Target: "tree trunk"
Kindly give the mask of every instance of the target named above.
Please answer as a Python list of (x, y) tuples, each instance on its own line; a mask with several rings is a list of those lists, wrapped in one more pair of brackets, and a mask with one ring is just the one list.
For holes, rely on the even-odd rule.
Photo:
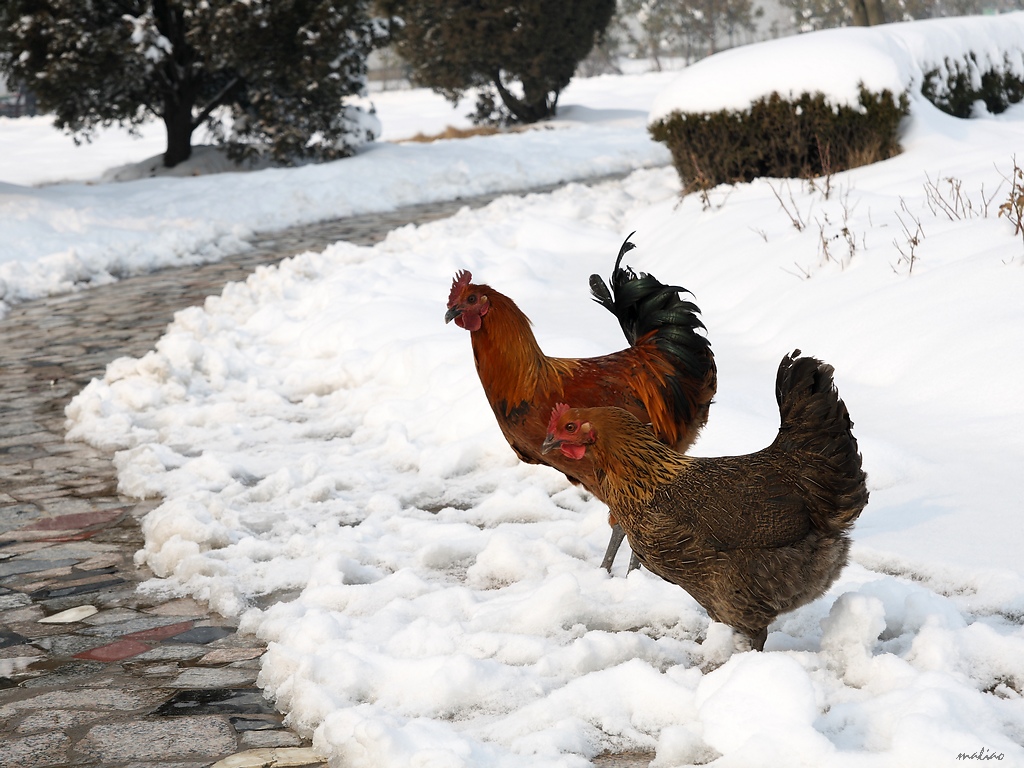
[(852, 16), (852, 26), (868, 26), (867, 14), (864, 0), (850, 0), (850, 8)]
[(505, 105), (518, 122), (529, 124), (555, 115), (557, 100), (557, 93), (554, 99), (549, 99), (546, 92), (534, 100), (530, 100), (531, 94), (525, 92), (523, 100), (517, 98), (505, 88), (501, 80), (500, 74), (495, 74), (493, 80), (500, 97)]
[(193, 128), (191, 105), (182, 105), (178, 99), (170, 98), (165, 99), (163, 119), (165, 124), (167, 135), (167, 146), (164, 156), (164, 167), (172, 168), (189, 159), (191, 155), (191, 139)]
[(852, 22), (854, 26), (871, 26), (886, 23), (884, 7), (882, 0), (850, 0), (850, 6), (852, 14)]
[(177, 3), (166, 0), (153, 0), (153, 11), (158, 30), (172, 44), (172, 54), (163, 64), (162, 115), (167, 134), (167, 148), (164, 155), (164, 166), (171, 169), (191, 157), (191, 136), (197, 124), (193, 119), (192, 111), (197, 95), (196, 83), (192, 79), (196, 54), (187, 41), (185, 30), (187, 25), (184, 19), (184, 9)]
[(867, 13), (868, 25), (875, 25), (887, 23), (884, 11), (884, 6), (882, 0), (866, 0), (865, 4)]

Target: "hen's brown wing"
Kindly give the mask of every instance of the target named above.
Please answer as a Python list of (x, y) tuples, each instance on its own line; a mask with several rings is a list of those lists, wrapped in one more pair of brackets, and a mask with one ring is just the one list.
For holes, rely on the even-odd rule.
[(784, 461), (780, 465), (779, 456), (766, 452), (734, 457), (694, 458), (687, 469), (673, 482), (658, 488), (650, 505), (651, 515), (669, 530), (684, 529), (694, 537), (692, 545), (719, 551), (742, 549), (772, 549), (791, 545), (807, 535), (811, 527), (807, 504)]

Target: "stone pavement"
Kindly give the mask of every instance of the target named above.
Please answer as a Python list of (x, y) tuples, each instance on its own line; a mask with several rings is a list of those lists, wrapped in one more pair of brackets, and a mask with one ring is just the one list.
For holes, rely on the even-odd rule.
[[(422, 206), (298, 228), (258, 238), (251, 250), (215, 264), (170, 269), (79, 292), (17, 305), (0, 323), (0, 768), (88, 767), (101, 768), (240, 768), (247, 766), (318, 766), (325, 763), (306, 738), (292, 730), (255, 685), (264, 644), (255, 636), (238, 634), (236, 622), (191, 599), (159, 599), (138, 594), (135, 586), (153, 575), (132, 560), (142, 543), (139, 520), (160, 502), (120, 496), (110, 457), (86, 445), (64, 442), (64, 409), (71, 398), (118, 356), (139, 356), (151, 349), (177, 311), (219, 293), (227, 281), (243, 280), (258, 266), (343, 239), (366, 245), (380, 240), (394, 227), (449, 216), (463, 206), (485, 204), (491, 196)], [(654, 755), (603, 756), (597, 764), (621, 767), (646, 765)]]

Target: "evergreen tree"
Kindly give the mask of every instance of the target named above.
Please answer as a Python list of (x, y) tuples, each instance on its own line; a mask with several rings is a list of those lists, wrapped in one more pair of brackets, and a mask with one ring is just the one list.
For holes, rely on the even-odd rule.
[(713, 53), (721, 47), (732, 47), (741, 43), (740, 37), (756, 32), (757, 21), (764, 13), (762, 8), (753, 6), (751, 0), (621, 0), (621, 12), (619, 22), (639, 54), (650, 58), (656, 69), (661, 70), (660, 55), (681, 56), (689, 61)]
[(722, 47), (721, 43), (725, 43), (724, 48), (733, 47), (738, 44), (738, 38), (745, 33), (753, 33), (757, 26), (757, 20), (763, 16), (764, 12), (760, 6), (755, 8), (751, 0), (687, 0), (686, 9), (691, 18), (691, 24), (704, 44), (708, 55), (714, 54)]
[(0, 5), (0, 71), (10, 80), (30, 83), (42, 110), (55, 113), (56, 125), (88, 141), (98, 125), (122, 124), (134, 130), (152, 115), (163, 120), (168, 134), (164, 164), (170, 168), (189, 158), (193, 131), (205, 123), (218, 143), (226, 145), (235, 157), (267, 150), (280, 162), (304, 158), (327, 159), (346, 155), (369, 138), (366, 131), (376, 122), (343, 100), (364, 90), (367, 55), (383, 39), (385, 30), (369, 17), (369, 0), (51, 0), (1, 0)]
[(656, 71), (662, 71), (661, 56), (688, 56), (692, 53), (695, 36), (685, 0), (621, 0), (618, 21), (627, 38), (636, 50), (638, 55), (650, 59)]
[(852, 0), (781, 0), (781, 5), (791, 11), (793, 23), (798, 32), (804, 33), (829, 28), (847, 26), (853, 23)]
[(475, 121), (479, 123), (533, 122), (555, 115), (559, 93), (567, 86), (579, 62), (585, 58), (607, 26), (615, 9), (615, 0), (562, 0), (555, 2), (524, 0), (514, 3), (502, 0), (382, 0), (381, 5), (389, 15), (397, 18), (394, 42), (398, 52), (412, 67), (411, 77), (416, 84), (430, 87), (455, 104), (471, 87), (479, 89)]

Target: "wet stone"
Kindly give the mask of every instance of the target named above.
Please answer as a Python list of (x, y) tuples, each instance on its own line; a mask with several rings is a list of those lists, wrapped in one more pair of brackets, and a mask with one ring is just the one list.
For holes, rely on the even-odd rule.
[[(39, 509), (35, 505), (23, 504), (17, 504), (13, 506), (9, 506), (5, 504), (3, 517), (0, 521), (0, 531), (13, 531), (39, 518), (41, 513)], [(5, 575), (0, 569), (0, 576)]]
[(124, 579), (117, 577), (94, 581), (69, 587), (58, 586), (41, 589), (31, 592), (29, 596), (34, 600), (47, 600), (55, 598), (70, 597), (99, 591), (126, 583)]
[(66, 597), (47, 600), (44, 604), (48, 612), (56, 612), (79, 605), (87, 601), (102, 610), (112, 607), (130, 604), (134, 595), (134, 584), (130, 584), (127, 588), (116, 586), (112, 589), (97, 591), (84, 597)]
[(100, 554), (90, 557), (89, 559), (79, 563), (77, 567), (85, 572), (87, 570), (94, 571), (111, 568), (132, 567), (124, 555), (118, 553), (116, 554)]
[(159, 719), (138, 720), (112, 724), (99, 724), (91, 728), (83, 739), (75, 745), (76, 751), (93, 759), (108, 762), (121, 762), (131, 760), (161, 760), (203, 757), (216, 757), (234, 751), (237, 743), (236, 736), (229, 723), (220, 716), (190, 716), (173, 720)]
[(210, 665), (221, 664), (251, 660), (261, 657), (266, 650), (262, 648), (221, 648), (206, 653), (198, 662), (203, 665)]
[(33, 645), (45, 651), (54, 658), (65, 658), (104, 644), (103, 639), (83, 637), (73, 634), (67, 634), (41, 638), (34, 641)]
[(233, 634), (234, 630), (230, 628), (219, 626), (199, 626), (177, 635), (172, 636), (169, 640), (179, 643), (185, 643), (206, 644)]
[[(152, 628), (133, 632), (125, 637), (137, 640), (143, 640), (154, 642), (174, 637), (190, 629), (194, 624), (190, 621), (167, 623)], [(169, 617), (155, 617), (162, 621), (167, 621)]]
[(42, 656), (44, 652), (34, 644), (25, 644), (21, 645), (16, 645), (0, 648), (0, 660), (9, 659)]
[(275, 748), (263, 748), (249, 749), (230, 756), (214, 764), (211, 768), (266, 768), (270, 766), (277, 768), (311, 766), (319, 765), (327, 762), (327, 758), (316, 753), (313, 749), (306, 747), (287, 747)]
[(101, 611), (86, 619), (83, 623), (93, 626), (124, 622), (128, 621), (132, 619), (142, 618), (146, 615), (136, 610), (120, 607)]
[(107, 524), (115, 520), (123, 514), (124, 510), (120, 508), (115, 509), (97, 510), (42, 518), (26, 527), (26, 530), (65, 531), (82, 529)]
[(91, 649), (75, 654), (76, 658), (106, 662), (122, 661), (136, 656), (150, 649), (150, 645), (134, 640), (124, 639), (116, 642)]
[(38, 678), (21, 683), (21, 687), (26, 689), (33, 688), (65, 688), (87, 682), (91, 682), (106, 669), (106, 665), (96, 662), (74, 661), (51, 668), (52, 662), (38, 662), (31, 665), (30, 669), (42, 671), (43, 675)]
[(246, 749), (259, 748), (292, 747), (302, 746), (302, 740), (295, 734), (285, 730), (263, 730), (261, 731), (249, 731), (242, 734), (239, 742), (239, 746)]
[(255, 683), (258, 674), (257, 670), (230, 668), (189, 668), (182, 671), (180, 675), (168, 684), (169, 687), (195, 689), (204, 688), (217, 689), (237, 687)]
[(38, 575), (53, 575), (57, 583), (63, 586), (76, 586), (101, 581), (115, 572), (116, 566), (107, 566), (94, 569), (72, 568), (52, 570)]
[(175, 674), (180, 670), (176, 663), (165, 663), (163, 664), (138, 665), (136, 669), (144, 676), (149, 677), (168, 677)]
[(30, 639), (15, 632), (4, 628), (0, 628), (0, 648), (19, 645), (26, 645)]
[(161, 661), (165, 660), (172, 661), (187, 661), (198, 658), (204, 654), (204, 649), (191, 645), (159, 645), (146, 652), (139, 655), (133, 659), (133, 662)]
[(30, 733), (40, 731), (66, 730), (77, 727), (107, 716), (108, 713), (82, 710), (53, 710), (44, 712), (38, 712), (29, 714), (22, 719), (16, 730), (19, 733)]
[(91, 605), (83, 605), (68, 609), (44, 618), (38, 619), (39, 623), (48, 623), (59, 624), (78, 623), (95, 614), (97, 611), (96, 607)]
[(155, 704), (165, 695), (161, 692), (134, 691), (122, 689), (80, 688), (73, 690), (47, 691), (27, 698), (10, 702), (4, 705), (4, 709), (27, 710), (82, 709), (100, 711), (133, 711)]
[(74, 541), (53, 544), (49, 543), (28, 543), (12, 546), (26, 552), (39, 552), (37, 558), (44, 559), (76, 558), (82, 560), (104, 553), (109, 553), (117, 548), (104, 545), (91, 541)]
[(254, 688), (241, 689), (197, 690), (183, 690), (173, 696), (155, 711), (155, 715), (170, 716), (209, 714), (247, 715), (278, 715), (271, 704), (264, 698), (259, 690)]
[(15, 575), (46, 572), (74, 565), (79, 560), (70, 558), (56, 560), (44, 559), (31, 559), (15, 558), (10, 560), (0, 563), (0, 578)]
[(43, 609), (39, 606), (35, 605), (28, 605), (21, 608), (0, 612), (0, 625), (5, 625), (10, 626), (11, 624), (23, 621), (36, 621), (41, 619), (44, 615)]
[(3, 765), (21, 768), (38, 768), (66, 763), (70, 740), (64, 733), (55, 733), (41, 733), (8, 740), (0, 747), (0, 755), (3, 759)]
[(4, 610), (23, 607), (31, 603), (31, 599), (27, 596), (21, 593), (15, 592), (7, 594), (0, 594), (0, 610)]
[[(97, 624), (90, 622), (93, 626), (79, 630), (79, 634), (86, 636), (111, 638), (132, 635), (134, 639), (139, 639), (138, 633), (165, 627), (175, 627), (182, 623), (175, 617), (143, 616), (126, 620)], [(180, 633), (185, 627), (175, 631)]]
[(205, 616), (209, 614), (209, 608), (189, 598), (179, 598), (170, 601), (167, 603), (146, 609), (147, 613), (166, 616), (193, 617)]
[(10, 630), (22, 635), (31, 640), (35, 640), (48, 636), (64, 634), (68, 632), (68, 628), (66, 626), (41, 623), (37, 621), (30, 621), (26, 622), (19, 622), (9, 625)]
[(267, 716), (232, 717), (228, 718), (237, 732), (259, 730), (268, 730), (279, 729), (283, 727), (281, 715), (265, 715)]

